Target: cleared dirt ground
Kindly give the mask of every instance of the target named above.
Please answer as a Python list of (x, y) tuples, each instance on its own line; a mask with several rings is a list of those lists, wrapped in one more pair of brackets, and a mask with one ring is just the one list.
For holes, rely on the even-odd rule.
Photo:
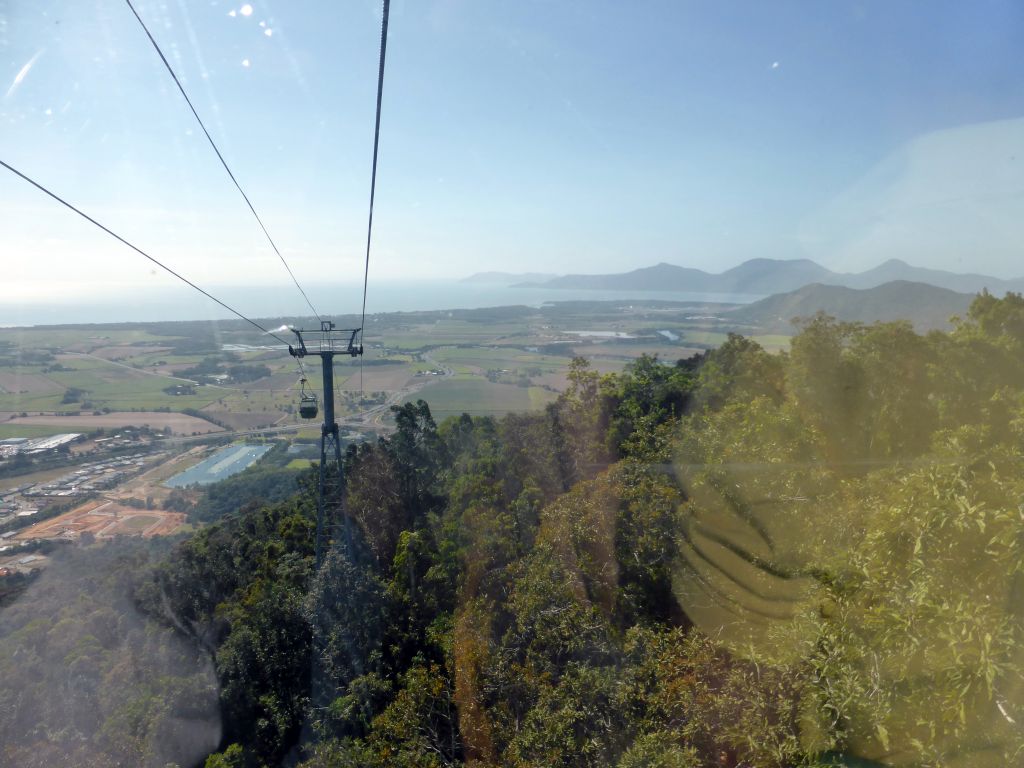
[(121, 535), (140, 535), (146, 537), (171, 534), (185, 523), (186, 517), (184, 513), (156, 510), (136, 509), (105, 500), (88, 502), (77, 508), (52, 519), (43, 521), (20, 532), (16, 539), (50, 538), (78, 538), (83, 533), (91, 533), (98, 538), (110, 538)]

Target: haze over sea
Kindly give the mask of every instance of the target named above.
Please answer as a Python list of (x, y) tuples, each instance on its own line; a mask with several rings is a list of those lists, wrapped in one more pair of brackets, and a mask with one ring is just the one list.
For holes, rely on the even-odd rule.
[[(465, 309), (514, 305), (538, 306), (555, 301), (602, 301), (657, 300), (747, 303), (763, 298), (759, 295), (668, 291), (625, 290), (621, 291), (556, 289), (486, 285), (454, 281), (375, 282), (371, 274), (366, 313)], [(234, 316), (210, 300), (184, 286), (143, 290), (133, 288), (114, 295), (91, 296), (84, 293), (80, 298), (49, 302), (16, 303), (16, 297), (5, 297), (0, 303), (0, 326), (9, 326), (228, 319)], [(208, 286), (210, 292), (250, 318), (306, 316), (309, 312), (297, 291), (290, 285), (243, 288)], [(361, 308), (362, 284), (347, 283), (307, 289), (313, 304), (324, 315), (358, 314)]]

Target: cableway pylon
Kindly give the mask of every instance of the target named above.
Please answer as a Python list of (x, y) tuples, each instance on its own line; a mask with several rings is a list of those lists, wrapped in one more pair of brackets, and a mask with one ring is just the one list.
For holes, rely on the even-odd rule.
[(319, 329), (291, 329), (297, 338), (297, 343), (289, 346), (289, 353), (300, 360), (307, 356), (319, 356), (322, 364), (323, 387), (322, 392), (323, 418), (321, 433), (317, 518), (316, 523), (315, 554), (316, 569), (320, 568), (331, 530), (341, 521), (345, 526), (346, 546), (351, 547), (350, 521), (343, 514), (342, 479), (342, 467), (338, 425), (335, 418), (334, 381), (333, 368), (335, 355), (361, 356), (364, 348), (356, 340), (362, 329), (337, 329), (332, 321), (322, 320)]

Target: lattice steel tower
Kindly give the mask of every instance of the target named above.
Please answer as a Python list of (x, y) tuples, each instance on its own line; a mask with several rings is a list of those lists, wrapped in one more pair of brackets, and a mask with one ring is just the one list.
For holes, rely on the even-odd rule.
[[(338, 424), (335, 419), (333, 361), (336, 353), (353, 357), (363, 354), (362, 344), (355, 344), (356, 337), (362, 329), (337, 329), (332, 321), (322, 321), (320, 329), (314, 330), (291, 329), (297, 337), (297, 346), (289, 345), (289, 353), (297, 358), (315, 355), (321, 357), (323, 381), (323, 420), (321, 432), (318, 505), (316, 525), (315, 555), (316, 567), (320, 567), (329, 538), (328, 533), (336, 528), (341, 517), (343, 501), (341, 490), (342, 471)], [(345, 518), (347, 544), (351, 545), (350, 522)]]

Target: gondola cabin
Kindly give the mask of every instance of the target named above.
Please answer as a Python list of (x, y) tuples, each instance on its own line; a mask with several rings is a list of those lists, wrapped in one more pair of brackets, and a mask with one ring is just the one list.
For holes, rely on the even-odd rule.
[(301, 396), (299, 410), (301, 417), (305, 419), (313, 419), (317, 417), (318, 413), (318, 400), (315, 394), (310, 393)]
[(299, 410), (301, 418), (308, 419), (313, 419), (317, 417), (318, 413), (318, 399), (316, 393), (306, 391), (306, 380), (304, 377), (301, 381), (300, 401)]

